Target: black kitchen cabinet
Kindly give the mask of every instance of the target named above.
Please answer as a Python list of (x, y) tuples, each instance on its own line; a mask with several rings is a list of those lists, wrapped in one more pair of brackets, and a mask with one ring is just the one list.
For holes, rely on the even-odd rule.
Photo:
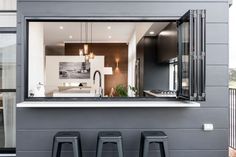
[(145, 36), (139, 41), (137, 45), (136, 64), (136, 87), (138, 91), (138, 95), (140, 96), (144, 96), (143, 93), (144, 90), (151, 90), (155, 89), (164, 90), (169, 90), (169, 64), (162, 64), (158, 63), (156, 59), (157, 57), (157, 37), (155, 36)]
[(158, 63), (166, 63), (170, 62), (170, 60), (177, 57), (178, 55), (178, 51), (177, 44), (178, 46), (177, 37), (177, 27), (176, 22), (171, 22), (158, 34), (157, 39), (157, 59)]

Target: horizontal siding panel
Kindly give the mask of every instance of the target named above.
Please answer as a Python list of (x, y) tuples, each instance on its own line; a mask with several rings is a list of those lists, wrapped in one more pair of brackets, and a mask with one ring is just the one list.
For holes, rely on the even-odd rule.
[(206, 43), (215, 43), (213, 44), (226, 43), (227, 45), (228, 41), (228, 24), (213, 24), (215, 23), (206, 25)]
[(180, 109), (158, 108), (146, 108), (145, 110), (142, 108), (105, 108), (101, 109), (97, 108), (91, 109), (82, 108), (66, 109), (57, 109), (53, 108), (49, 109), (17, 108), (17, 119), (19, 123), (17, 123), (17, 130), (24, 130), (31, 129), (35, 130), (39, 129), (40, 130), (60, 129), (67, 128), (69, 129), (86, 128), (98, 129), (109, 128), (119, 129), (124, 128), (195, 128), (200, 129), (205, 121), (213, 123), (215, 126), (215, 128), (228, 128), (228, 117), (226, 116), (228, 113), (228, 109), (220, 108), (213, 109), (209, 108), (184, 108)]
[(206, 85), (209, 86), (228, 86), (228, 68), (227, 64), (226, 66), (211, 66), (207, 65), (206, 68)]
[(23, 77), (21, 76), (25, 74), (22, 73), (22, 67), (24, 66), (21, 66), (17, 65), (16, 68), (17, 69), (16, 72), (17, 78), (16, 82), (16, 86), (22, 86), (22, 81), (23, 81), (21, 77)]
[(21, 87), (17, 87), (16, 90), (16, 103), (19, 103), (23, 101), (22, 93), (24, 93), (20, 90), (23, 89)]
[[(228, 146), (228, 142), (227, 138), (228, 134), (228, 130), (215, 130), (211, 132), (205, 132), (201, 130), (195, 130), (173, 129), (161, 129), (165, 131), (168, 137), (168, 141), (169, 149), (172, 150), (211, 150), (224, 149), (226, 150)], [(17, 151), (50, 151), (52, 147), (53, 136), (55, 135), (57, 131), (17, 131)], [(127, 150), (139, 150), (140, 138), (141, 129), (137, 130), (119, 130), (122, 132), (124, 149)], [(86, 151), (92, 151), (96, 150), (96, 145), (97, 135), (99, 130), (77, 130), (80, 131), (81, 137), (82, 149)], [(113, 150), (115, 147), (109, 146), (104, 149), (109, 150)], [(65, 147), (65, 150), (70, 150), (70, 147)], [(156, 149), (155, 145), (149, 149)]]
[(214, 108), (215, 107), (221, 107), (228, 108), (229, 104), (228, 101), (229, 97), (228, 92), (228, 88), (227, 86), (225, 87), (206, 87), (206, 101), (202, 102), (199, 103), (201, 103), (201, 107), (206, 107), (210, 108), (210, 107)]
[(22, 40), (22, 24), (21, 23), (17, 23), (17, 44), (22, 43), (21, 38)]
[(229, 57), (228, 44), (207, 44), (206, 47), (206, 64), (214, 64), (223, 65), (227, 65), (229, 61)]
[(58, 3), (43, 1), (45, 2), (22, 2), (18, 4), (19, 12), (25, 16), (44, 16), (48, 17), (53, 16), (85, 16), (90, 16), (94, 17), (99, 16), (108, 16), (113, 17), (111, 16), (128, 17), (149, 17), (147, 16), (156, 17), (174, 17), (178, 18), (190, 9), (207, 9), (207, 22), (228, 22), (228, 3), (192, 3), (188, 2), (182, 3), (174, 2), (170, 3), (162, 2), (105, 2), (96, 3), (86, 2), (69, 2), (71, 3), (63, 2), (56, 2)]
[[(228, 152), (225, 150), (214, 151), (210, 150), (179, 150), (181, 151), (175, 150), (170, 150), (170, 157), (212, 157), (227, 157)], [(17, 157), (24, 157), (28, 156), (31, 157), (51, 157), (51, 152), (49, 151), (44, 151), (42, 152), (17, 152)], [(124, 154), (124, 156), (129, 157), (137, 157), (139, 156), (139, 152), (137, 151), (125, 151)], [(103, 157), (118, 157), (117, 153), (115, 152), (110, 152), (106, 151), (103, 153)], [(96, 155), (95, 151), (85, 151), (87, 152), (83, 152), (83, 157), (95, 157)], [(160, 155), (155, 151), (150, 151), (149, 153), (149, 157), (160, 157)], [(63, 152), (61, 157), (73, 157), (73, 154), (70, 152)]]

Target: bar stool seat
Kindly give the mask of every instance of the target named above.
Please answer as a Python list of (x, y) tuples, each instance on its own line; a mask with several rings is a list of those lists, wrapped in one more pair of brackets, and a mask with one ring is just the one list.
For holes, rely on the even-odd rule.
[(104, 132), (99, 132), (98, 135), (97, 144), (96, 157), (102, 157), (103, 145), (107, 143), (112, 143), (117, 145), (118, 153), (119, 157), (123, 157), (123, 151), (122, 140), (122, 136), (121, 132), (115, 131), (102, 131)]
[(66, 132), (59, 132), (54, 136), (53, 143), (52, 153), (52, 157), (59, 157), (61, 156), (61, 152), (62, 144), (64, 144), (68, 143), (72, 145), (74, 157), (82, 157), (82, 153), (80, 137), (80, 133), (78, 132), (64, 131)]
[(158, 143), (160, 148), (161, 157), (167, 157), (169, 156), (168, 151), (168, 138), (166, 134), (164, 132), (160, 131), (145, 131), (141, 133), (140, 151), (140, 157), (148, 157), (149, 151), (149, 147), (151, 143)]
[(143, 133), (142, 131), (142, 136), (146, 137), (145, 138), (157, 139), (161, 138), (159, 139), (163, 139), (167, 138), (167, 135), (162, 131), (144, 131)]

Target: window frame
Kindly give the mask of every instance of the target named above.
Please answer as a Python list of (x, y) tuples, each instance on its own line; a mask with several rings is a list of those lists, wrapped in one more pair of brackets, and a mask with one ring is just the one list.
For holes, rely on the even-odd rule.
[[(0, 34), (15, 34), (16, 36), (16, 42), (17, 40), (17, 28), (15, 27), (0, 27)], [(10, 154), (14, 155), (16, 152), (16, 148), (14, 147), (8, 147), (4, 148), (0, 148), (0, 154)], [(11, 89), (5, 88), (7, 89), (0, 89), (0, 93), (15, 93), (16, 95), (16, 88)], [(16, 11), (12, 10), (0, 10), (0, 14), (3, 13), (16, 13)], [(16, 46), (17, 48), (17, 43)]]
[(29, 64), (29, 52), (28, 48), (29, 42), (28, 40), (29, 36), (29, 23), (32, 22), (177, 22), (179, 19), (179, 17), (167, 17), (163, 18), (157, 17), (50, 17), (37, 17), (32, 16), (28, 17), (25, 17), (24, 22), (24, 40), (23, 38), (24, 44), (24, 101), (60, 101), (64, 102), (75, 101), (91, 101), (89, 102), (98, 101), (128, 101), (126, 102), (133, 101), (172, 101), (185, 100), (181, 98), (169, 98), (147, 97), (111, 97), (113, 98), (107, 97), (29, 97), (28, 94), (28, 86), (29, 70), (28, 72)]

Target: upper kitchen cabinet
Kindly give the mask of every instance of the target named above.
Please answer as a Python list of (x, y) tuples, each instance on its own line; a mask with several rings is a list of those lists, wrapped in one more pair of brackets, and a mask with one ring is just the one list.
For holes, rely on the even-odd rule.
[(157, 59), (158, 63), (161, 63), (170, 62), (170, 60), (177, 57), (178, 56), (177, 39), (177, 27), (176, 22), (171, 22), (158, 34), (157, 39)]

